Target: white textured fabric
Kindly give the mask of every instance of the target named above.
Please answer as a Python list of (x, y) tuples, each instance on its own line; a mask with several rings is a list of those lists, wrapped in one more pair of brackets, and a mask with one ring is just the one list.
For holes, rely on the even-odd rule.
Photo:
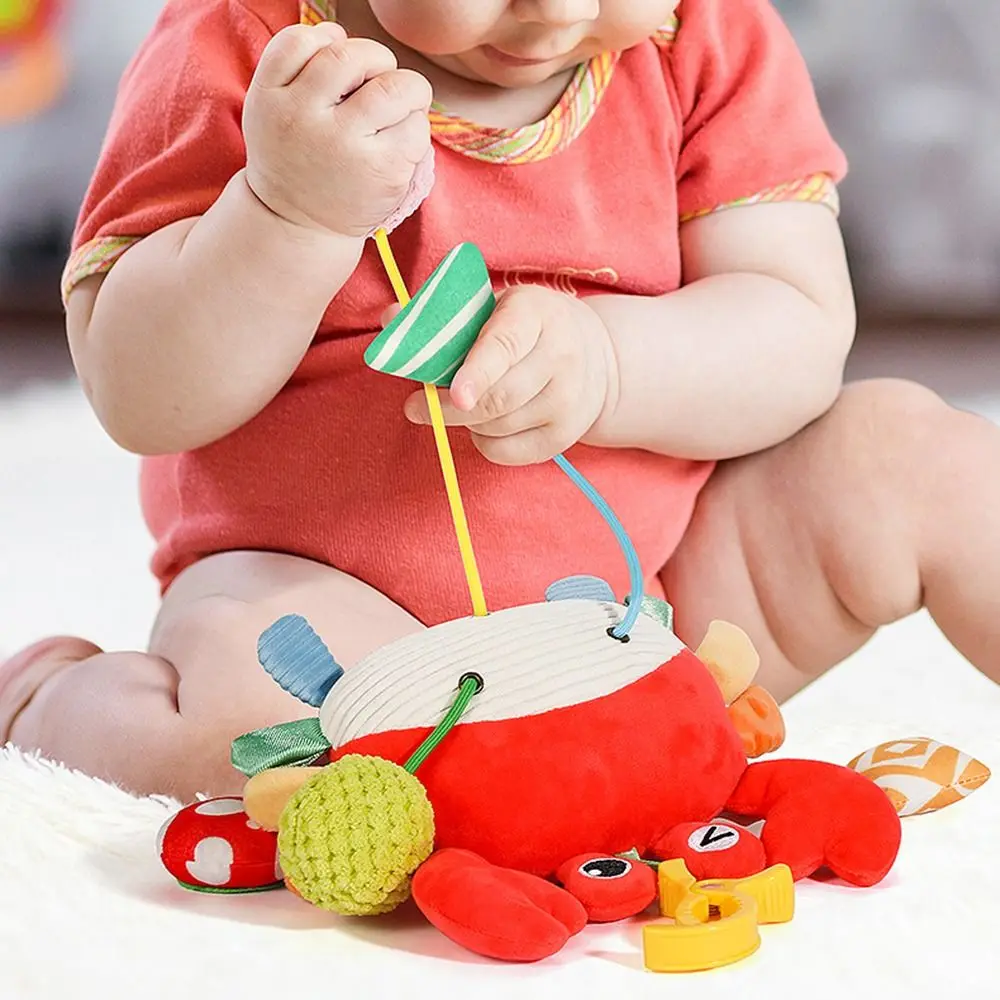
[(401, 639), (365, 658), (338, 681), (320, 709), (321, 728), (334, 748), (369, 734), (437, 725), (452, 704), (462, 675), (473, 671), (482, 677), (486, 686), (471, 702), (462, 722), (490, 721), (536, 714), (606, 696), (649, 674), (685, 648), (672, 633), (641, 614), (626, 644), (606, 633), (624, 617), (626, 609), (616, 604), (571, 600), (507, 609), (482, 618), (464, 618)]

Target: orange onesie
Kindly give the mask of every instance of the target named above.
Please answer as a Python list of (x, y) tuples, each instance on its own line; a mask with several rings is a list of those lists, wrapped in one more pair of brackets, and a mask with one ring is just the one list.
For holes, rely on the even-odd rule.
[[(803, 60), (769, 0), (682, 0), (675, 21), (629, 51), (605, 54), (579, 67), (559, 103), (543, 121), (518, 129), (483, 128), (434, 107), (437, 185), (420, 210), (394, 233), (393, 245), (409, 285), (416, 289), (453, 245), (470, 240), (483, 249), (496, 289), (533, 281), (580, 296), (605, 293), (658, 296), (677, 289), (681, 280), (678, 228), (685, 219), (743, 204), (780, 200), (835, 202), (846, 161), (824, 125)], [(362, 579), (430, 625), (469, 612), (469, 601), (431, 432), (406, 422), (401, 408), (413, 385), (366, 369), (361, 358), (393, 296), (371, 243), (357, 271), (331, 304), (298, 371), (274, 401), (247, 425), (205, 449), (142, 461), (141, 502), (157, 546), (152, 566), (164, 589), (184, 567), (210, 553), (238, 549), (282, 551), (324, 562)], [(167, 224), (205, 212), (246, 160), (240, 125), (242, 102), (257, 61), (272, 35), (288, 24), (336, 17), (333, 0), (170, 0), (124, 77), (103, 153), (81, 212), (63, 293), (86, 276), (107, 271), (133, 243)], [(626, 568), (615, 540), (580, 494), (551, 463), (515, 469), (492, 466), (459, 430), (451, 437), (488, 603), (493, 609), (539, 600), (552, 579), (581, 572), (603, 576), (622, 595), (629, 589)], [(568, 456), (614, 507), (637, 547), (650, 593), (662, 596), (657, 575), (675, 550), (713, 465), (635, 451), (577, 447)]]

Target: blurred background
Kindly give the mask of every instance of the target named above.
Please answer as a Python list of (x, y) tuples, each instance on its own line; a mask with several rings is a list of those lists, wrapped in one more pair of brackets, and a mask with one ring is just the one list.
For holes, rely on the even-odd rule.
[[(1000, 63), (995, 56), (995, 40), (1000, 32), (1000, 5), (993, 0), (965, 0), (953, 5), (931, 0), (777, 0), (812, 66), (823, 107), (832, 129), (851, 157), (852, 173), (844, 188), (844, 222), (852, 249), (859, 294), (868, 315), (945, 316), (950, 319), (989, 317), (1000, 311), (1000, 202), (996, 179), (1000, 173)], [(58, 308), (55, 288), (74, 218), (98, 151), (120, 73), (162, 6), (162, 0), (0, 0), (0, 40), (4, 29), (4, 9), (28, 15), (49, 5), (60, 8), (53, 27), (25, 47), (38, 52), (22, 73), (24, 98), (0, 97), (0, 305), (7, 310), (44, 311)], [(12, 93), (17, 87), (12, 55), (0, 45), (0, 86)], [(44, 70), (45, 52), (53, 64)]]
[[(75, 386), (61, 328), (58, 280), (78, 205), (99, 150), (119, 75), (161, 8), (163, 0), (0, 0), (0, 569), (0, 644), (11, 647), (41, 629), (80, 629), (107, 642), (141, 642), (156, 600), (144, 570), (149, 543), (137, 514), (134, 461), (105, 440)], [(843, 189), (843, 216), (863, 319), (850, 375), (897, 375), (917, 378), (961, 406), (1000, 417), (1000, 195), (1000, 67), (995, 48), (1000, 31), (1000, 3), (994, 0), (776, 0), (812, 67), (824, 112), (853, 165)], [(43, 624), (38, 624), (41, 587), (48, 600)]]

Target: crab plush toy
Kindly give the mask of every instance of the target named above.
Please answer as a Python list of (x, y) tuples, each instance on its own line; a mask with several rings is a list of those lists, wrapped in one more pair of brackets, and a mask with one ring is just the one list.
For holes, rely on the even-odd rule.
[[(656, 899), (654, 869), (628, 858), (683, 859), (694, 878), (740, 878), (783, 862), (798, 880), (824, 867), (856, 886), (876, 884), (892, 867), (900, 842), (900, 820), (887, 795), (869, 779), (844, 767), (805, 759), (748, 763), (747, 750), (758, 752), (761, 720), (767, 747), (781, 737), (776, 708), (762, 689), (750, 687), (727, 705), (723, 690), (741, 688), (755, 665), (752, 647), (740, 631), (717, 622), (696, 656), (646, 607), (625, 644), (609, 634), (627, 608), (597, 595), (550, 602), (447, 623), (382, 648), (344, 674), (302, 618), (283, 618), (261, 638), (262, 659), (283, 686), (320, 705), (319, 718), (248, 734), (234, 744), (234, 759), (253, 775), (245, 788), (243, 807), (253, 826), (276, 832), (276, 844), (258, 846), (272, 857), (246, 859), (263, 872), (261, 884), (273, 882), (275, 849), (287, 886), (318, 906), (349, 915), (387, 912), (412, 893), (421, 912), (449, 938), (480, 954), (507, 960), (538, 960), (556, 952), (589, 922), (618, 920), (640, 913)], [(461, 689), (473, 693), (464, 716), (420, 765), (418, 781), (409, 762), (441, 721), (442, 709)], [(742, 826), (719, 818), (724, 813), (766, 822), (760, 840)], [(281, 766), (329, 753), (323, 766)], [(573, 591), (595, 590), (599, 581), (574, 581)]]
[[(561, 455), (556, 461), (610, 523), (630, 564), (631, 593), (621, 602), (603, 581), (580, 576), (552, 585), (544, 602), (447, 622), (384, 646), (345, 672), (304, 619), (288, 615), (261, 635), (258, 659), (281, 686), (318, 710), (318, 716), (247, 734), (233, 744), (233, 762), (249, 779), (241, 802), (202, 808), (204, 823), (232, 824), (233, 810), (246, 810), (237, 846), (197, 825), (214, 847), (190, 832), (163, 840), (167, 867), (190, 887), (243, 889), (272, 884), (277, 877), (306, 900), (335, 912), (357, 916), (387, 912), (411, 895), (428, 920), (458, 944), (495, 959), (534, 961), (553, 955), (590, 922), (615, 921), (644, 912), (657, 897), (656, 861), (682, 860), (693, 878), (739, 879), (784, 864), (797, 880), (824, 868), (858, 887), (876, 884), (892, 867), (900, 844), (900, 818), (884, 790), (858, 772), (829, 763), (791, 759), (747, 763), (780, 745), (785, 731), (774, 699), (752, 683), (759, 661), (749, 639), (736, 627), (717, 621), (694, 653), (674, 634), (670, 606), (642, 595), (642, 573), (623, 527), (586, 482)], [(378, 370), (445, 385), (491, 312), (492, 296), (484, 264), (474, 248), (464, 245), (452, 252), (415, 298), (373, 344), (365, 358)], [(760, 838), (734, 819), (765, 822)], [(215, 847), (226, 863), (207, 878)]]

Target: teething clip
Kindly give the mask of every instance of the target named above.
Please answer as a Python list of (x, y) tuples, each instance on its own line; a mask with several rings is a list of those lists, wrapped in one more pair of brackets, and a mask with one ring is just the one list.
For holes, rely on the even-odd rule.
[(656, 922), (643, 928), (644, 965), (653, 972), (684, 972), (703, 971), (735, 963), (755, 953), (760, 945), (759, 925), (791, 921), (794, 913), (794, 889), (791, 871), (786, 865), (777, 865), (746, 879), (696, 881), (681, 859), (660, 863), (658, 871), (661, 915), (672, 919), (674, 923)]

